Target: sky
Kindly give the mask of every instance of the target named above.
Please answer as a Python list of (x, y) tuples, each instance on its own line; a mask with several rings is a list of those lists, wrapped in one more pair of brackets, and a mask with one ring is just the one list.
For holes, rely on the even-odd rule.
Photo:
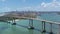
[(60, 0), (0, 0), (0, 12), (4, 12), (13, 11), (17, 11), (15, 10), (20, 11), (60, 11)]

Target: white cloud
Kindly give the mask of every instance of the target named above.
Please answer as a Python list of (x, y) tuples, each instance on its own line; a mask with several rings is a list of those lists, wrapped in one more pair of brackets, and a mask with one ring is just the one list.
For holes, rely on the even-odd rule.
[(24, 2), (26, 2), (26, 0), (21, 0)]
[(42, 3), (41, 4), (42, 7), (46, 7), (46, 5), (44, 2)]
[(21, 8), (17, 8), (17, 10), (24, 11), (32, 10), (33, 11), (34, 10), (33, 7), (23, 7)]
[(52, 2), (48, 3), (42, 2), (41, 5), (37, 6), (40, 7), (36, 9), (40, 9), (40, 11), (60, 11), (60, 2), (56, 1), (58, 0), (53, 0)]
[[(18, 8), (16, 10), (18, 10), (18, 11), (60, 11), (60, 2), (57, 1), (56, 0), (53, 0), (52, 2), (48, 3), (43, 2), (40, 5), (37, 5), (37, 6), (26, 6), (26, 7), (23, 7), (21, 8), (22, 7)], [(13, 8), (5, 7), (4, 8), (0, 9), (1, 11), (12, 11), (13, 10)], [(23, 0), (24, 2), (26, 2), (26, 0)], [(6, 1), (6, 0), (3, 0), (3, 1)], [(14, 9), (15, 10), (15, 9)]]
[(3, 2), (7, 0), (2, 0)]
[(48, 3), (42, 2), (41, 5), (43, 7), (60, 7), (60, 3), (56, 1), (52, 1), (54, 2)]
[(5, 8), (1, 8), (0, 11), (2, 12), (6, 12), (11, 11), (11, 8), (7, 7), (3, 7)]
[(60, 11), (60, 2), (59, 2), (55, 0), (51, 1), (53, 2), (48, 3), (42, 2), (41, 4), (34, 7), (29, 6), (27, 7), (17, 8), (17, 10), (22, 10), (20, 11), (24, 10), (29, 11), (27, 10), (36, 11)]
[(0, 0), (0, 1), (5, 2), (7, 0)]

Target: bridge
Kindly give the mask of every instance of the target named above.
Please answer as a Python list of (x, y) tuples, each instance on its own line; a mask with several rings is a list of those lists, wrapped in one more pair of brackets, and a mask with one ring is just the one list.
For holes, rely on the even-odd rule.
[[(50, 27), (51, 32), (50, 30), (49, 34), (53, 34), (52, 29), (52, 24), (56, 24), (59, 25), (59, 32), (58, 30), (59, 33), (57, 34), (60, 34), (60, 23), (58, 22), (56, 22), (45, 20), (37, 18), (37, 16), (34, 12), (34, 14), (32, 13), (28, 14), (24, 15), (26, 14), (22, 15), (15, 13), (10, 13), (6, 14), (2, 16), (0, 16), (0, 21), (6, 22), (10, 21), (14, 22), (12, 24), (12, 25), (16, 25), (16, 21), (14, 20), (19, 19), (25, 19), (29, 20), (29, 25), (28, 29), (34, 29), (33, 24), (33, 20), (37, 20), (42, 22), (42, 33), (46, 33), (46, 28), (45, 30), (46, 26), (45, 27), (46, 23), (49, 23), (51, 28)], [(9, 23), (10, 23), (11, 22), (9, 22)]]

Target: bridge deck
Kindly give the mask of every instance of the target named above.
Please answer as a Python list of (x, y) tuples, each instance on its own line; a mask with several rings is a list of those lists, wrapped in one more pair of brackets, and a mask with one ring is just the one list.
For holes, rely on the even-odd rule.
[[(30, 19), (34, 20), (43, 21), (54, 24), (60, 24), (59, 22), (56, 22), (45, 20), (37, 18), (32, 18), (22, 17), (23, 18)], [(21, 17), (16, 17), (20, 19)]]
[(19, 12), (19, 14), (16, 12), (13, 12), (6, 14), (2, 16), (0, 16), (0, 20), (12, 20), (17, 18), (18, 19), (29, 19), (42, 21), (50, 23), (59, 24), (60, 24), (59, 22), (56, 22), (45, 20), (37, 18), (37, 14), (35, 13), (28, 13), (20, 14)]
[[(56, 22), (45, 20), (37, 18), (36, 18), (24, 17), (14, 16), (14, 17), (15, 18), (22, 19), (30, 19), (34, 20), (43, 21), (49, 23), (56, 24), (60, 24), (59, 22)], [(12, 15), (12, 17), (9, 18), (13, 18), (13, 17)]]

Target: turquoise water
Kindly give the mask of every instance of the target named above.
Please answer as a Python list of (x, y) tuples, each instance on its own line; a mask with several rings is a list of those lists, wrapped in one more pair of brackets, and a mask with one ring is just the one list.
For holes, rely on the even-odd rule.
[[(41, 33), (42, 29), (42, 22), (41, 21), (33, 20), (33, 26), (36, 28), (34, 30), (28, 29), (27, 30), (26, 25), (28, 28), (29, 24), (29, 20), (18, 20), (20, 21), (16, 21), (17, 25), (12, 25), (4, 22), (0, 22), (0, 34), (43, 34)], [(41, 15), (37, 17), (40, 19), (43, 19), (53, 21), (60, 22), (60, 15), (59, 15), (55, 13), (41, 13)], [(53, 33), (55, 34), (60, 33), (58, 31), (59, 29), (59, 25), (53, 24)], [(50, 24), (48, 23), (46, 23), (46, 31), (49, 32), (50, 32)], [(48, 34), (50, 33), (45, 33)]]

